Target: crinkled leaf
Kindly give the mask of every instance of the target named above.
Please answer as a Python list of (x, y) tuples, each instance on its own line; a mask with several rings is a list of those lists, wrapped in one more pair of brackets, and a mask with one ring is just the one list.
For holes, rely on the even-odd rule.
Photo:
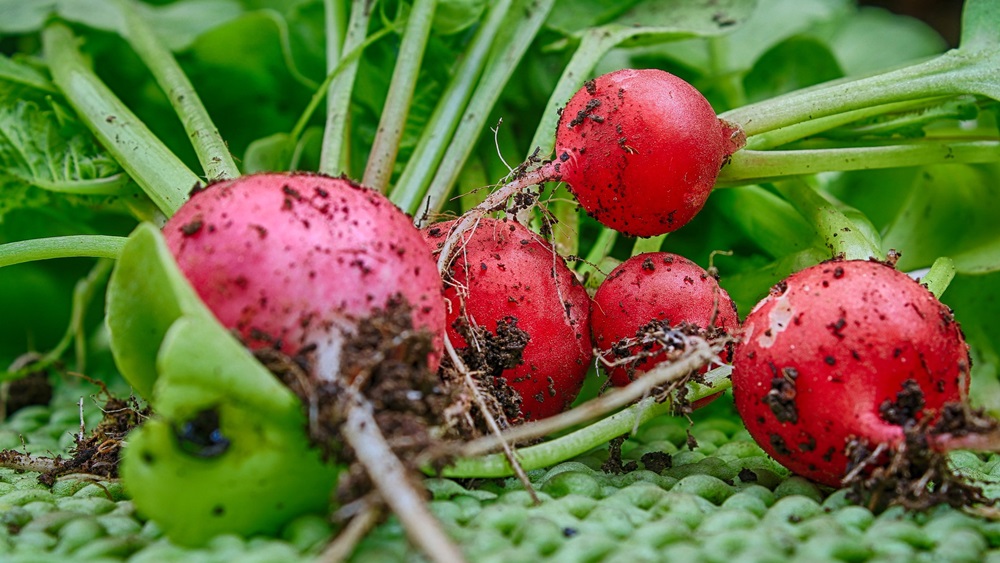
[(996, 218), (996, 210), (1000, 200), (1000, 166), (939, 165), (925, 167), (915, 179), (908, 196), (884, 236), (884, 249), (897, 248), (902, 254), (898, 266), (905, 270), (927, 267), (939, 256), (951, 257), (960, 273), (980, 273), (1000, 270), (1000, 225)]
[(144, 223), (133, 232), (125, 246), (110, 279), (107, 295), (107, 324), (110, 336), (110, 345), (120, 372), (139, 394), (149, 400), (157, 375), (156, 358), (162, 342), (170, 326), (183, 315), (212, 318), (207, 310), (177, 266), (159, 231), (152, 224)]

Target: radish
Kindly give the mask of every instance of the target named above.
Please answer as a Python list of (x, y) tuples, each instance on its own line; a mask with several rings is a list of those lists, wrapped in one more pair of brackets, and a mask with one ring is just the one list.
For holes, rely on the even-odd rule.
[[(474, 230), (464, 233), (460, 249), (447, 274), (444, 296), (448, 303), (447, 334), (450, 341), (465, 356), (474, 355), (470, 364), (504, 380), (517, 394), (518, 408), (506, 409), (513, 420), (537, 420), (564, 411), (580, 392), (592, 355), (589, 327), (589, 296), (564, 261), (545, 240), (515, 221), (483, 218)], [(426, 240), (440, 252), (441, 245), (457, 222), (453, 221), (433, 225), (424, 229)]]
[[(668, 359), (663, 347), (650, 333), (655, 330), (689, 327), (710, 332), (710, 336), (735, 335), (740, 326), (734, 302), (711, 275), (695, 263), (681, 256), (664, 252), (634, 255), (614, 269), (602, 283), (595, 294), (592, 305), (591, 326), (594, 343), (604, 354), (604, 358), (611, 366), (608, 370), (610, 381), (617, 386), (627, 385), (639, 374)], [(728, 351), (719, 360), (726, 363), (732, 356)], [(621, 365), (622, 360), (630, 357), (635, 358)]]
[[(970, 361), (968, 348), (950, 310), (924, 287), (894, 267), (874, 261), (836, 260), (810, 267), (787, 278), (753, 309), (744, 322), (744, 338), (736, 349), (732, 379), (736, 406), (751, 435), (769, 455), (796, 473), (823, 484), (839, 487), (849, 470), (848, 448), (862, 444), (869, 449), (900, 448), (906, 430), (926, 417), (929, 423), (950, 404), (960, 404), (967, 391)], [(932, 448), (949, 449), (947, 442), (930, 439)]]
[(590, 81), (571, 98), (561, 115), (556, 135), (556, 160), (553, 166), (558, 177), (567, 184), (585, 210), (603, 224), (625, 234), (635, 236), (653, 236), (676, 230), (690, 221), (703, 206), (723, 165), (733, 153), (745, 144), (745, 137), (739, 127), (718, 119), (710, 104), (693, 86), (673, 75), (657, 69), (625, 69), (609, 73)]
[(344, 179), (311, 174), (256, 174), (212, 185), (196, 194), (164, 225), (164, 237), (179, 266), (208, 307), (226, 327), (236, 330), (251, 349), (274, 348), (292, 357), (309, 352), (318, 375), (329, 378), (338, 372), (343, 338), (354, 333), (358, 322), (400, 300), (409, 307), (413, 326), (432, 335), (431, 369), (436, 369), (441, 356), (444, 325), (444, 308), (440, 293), (441, 280), (428, 250), (408, 217), (383, 196)]

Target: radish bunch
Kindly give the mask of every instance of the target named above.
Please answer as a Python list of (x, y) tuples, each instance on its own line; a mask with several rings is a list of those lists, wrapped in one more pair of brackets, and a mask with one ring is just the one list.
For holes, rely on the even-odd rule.
[(937, 417), (949, 403), (960, 404), (967, 390), (970, 365), (969, 352), (960, 329), (949, 309), (915, 280), (879, 261), (836, 260), (810, 267), (787, 278), (753, 309), (744, 322), (744, 337), (735, 354), (732, 379), (736, 406), (751, 435), (769, 455), (796, 473), (831, 486), (839, 486), (848, 471), (847, 447), (852, 442), (895, 447), (904, 441), (904, 428), (926, 417)]
[[(544, 239), (515, 221), (483, 218), (471, 232), (466, 232), (448, 272), (444, 293), (448, 306), (447, 334), (453, 345), (472, 354), (474, 366), (502, 379), (516, 394), (519, 406), (507, 415), (514, 419), (533, 420), (547, 417), (565, 410), (579, 393), (592, 356), (589, 325), (590, 298), (564, 261)], [(437, 253), (454, 225), (453, 221), (432, 225), (423, 231)]]
[[(711, 275), (695, 263), (679, 255), (663, 252), (637, 254), (616, 267), (601, 284), (594, 296), (591, 318), (593, 338), (596, 346), (604, 351), (610, 379), (615, 386), (623, 386), (668, 357), (655, 337), (655, 332), (672, 329), (683, 329), (712, 332), (712, 336), (734, 335), (740, 326), (734, 302)], [(729, 353), (719, 360), (727, 363)]]

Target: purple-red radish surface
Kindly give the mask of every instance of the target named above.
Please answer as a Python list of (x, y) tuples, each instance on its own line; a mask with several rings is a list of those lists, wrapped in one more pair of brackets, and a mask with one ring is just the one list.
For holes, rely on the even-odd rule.
[[(466, 321), (483, 328), (508, 355), (505, 360), (511, 365), (490, 367), (521, 397), (520, 417), (525, 420), (536, 420), (556, 414), (568, 408), (580, 391), (592, 357), (589, 323), (589, 296), (565, 263), (546, 241), (515, 221), (483, 218), (474, 229), (465, 232), (456, 252), (445, 287), (445, 297), (448, 303), (447, 334), (456, 349), (473, 345), (487, 347), (487, 343), (468, 344), (461, 331)], [(429, 244), (439, 251), (455, 221), (429, 225), (424, 232)], [(504, 337), (509, 343), (499, 342)]]
[(435, 370), (441, 355), (445, 317), (440, 275), (423, 239), (411, 220), (385, 197), (344, 179), (312, 174), (263, 173), (214, 184), (196, 193), (167, 223), (162, 232), (181, 269), (206, 304), (224, 325), (237, 331), (250, 349), (273, 347), (293, 356), (307, 351), (314, 355), (315, 374), (324, 379), (332, 378), (340, 366), (340, 348), (345, 335), (352, 334), (358, 321), (400, 300), (409, 306), (414, 328), (428, 331), (434, 340), (429, 364)]
[(590, 81), (571, 98), (561, 115), (556, 134), (555, 172), (566, 183), (587, 212), (606, 226), (631, 236), (653, 236), (676, 230), (691, 220), (703, 206), (722, 166), (732, 154), (745, 144), (745, 137), (739, 127), (720, 120), (704, 96), (684, 80), (666, 72), (654, 69), (625, 69), (606, 74)]
[[(615, 386), (623, 386), (666, 359), (665, 353), (655, 354), (662, 346), (654, 343), (622, 345), (625, 339), (641, 342), (645, 327), (654, 321), (660, 326), (676, 328), (685, 323), (690, 326), (735, 336), (740, 326), (734, 303), (728, 294), (709, 273), (693, 262), (681, 256), (665, 252), (654, 252), (633, 256), (614, 269), (602, 283), (594, 295), (591, 318), (592, 335), (595, 346), (605, 352), (604, 357), (609, 362), (618, 361), (620, 355), (633, 356), (640, 352), (644, 354), (629, 363), (608, 368), (608, 375)], [(728, 362), (731, 354), (727, 352), (719, 361)]]
[(835, 260), (810, 267), (787, 278), (759, 303), (743, 322), (744, 337), (735, 352), (732, 380), (736, 407), (751, 435), (766, 452), (794, 472), (826, 485), (839, 486), (848, 469), (849, 459), (844, 452), (850, 441), (862, 440), (873, 448), (880, 444), (897, 447), (905, 438), (899, 412), (914, 419), (935, 415), (945, 404), (961, 402), (967, 389), (970, 364), (968, 348), (950, 310), (917, 281), (880, 262)]

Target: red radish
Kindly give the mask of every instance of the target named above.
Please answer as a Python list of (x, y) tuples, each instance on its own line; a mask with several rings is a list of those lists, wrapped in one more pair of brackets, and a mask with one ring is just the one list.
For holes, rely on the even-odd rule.
[[(651, 321), (671, 327), (677, 327), (684, 322), (702, 329), (713, 328), (734, 336), (740, 325), (734, 303), (725, 290), (719, 287), (718, 282), (697, 264), (681, 256), (664, 252), (655, 252), (633, 256), (614, 269), (598, 288), (592, 303), (591, 324), (593, 340), (598, 349), (606, 351), (605, 360), (614, 361), (621, 355), (633, 356), (640, 352), (650, 353), (662, 348), (660, 344), (641, 342), (644, 331)], [(638, 375), (666, 359), (665, 353), (641, 357), (627, 364), (609, 368), (608, 373), (612, 383), (618, 386), (627, 385)], [(639, 343), (628, 346), (620, 346), (624, 339), (635, 339), (639, 336)], [(727, 353), (719, 360), (727, 362), (732, 353)]]
[(358, 321), (400, 299), (411, 307), (413, 326), (430, 332), (434, 339), (434, 351), (428, 361), (435, 370), (441, 356), (445, 315), (441, 295), (441, 279), (428, 249), (409, 218), (383, 196), (344, 179), (312, 174), (263, 173), (214, 184), (196, 194), (166, 223), (163, 234), (179, 266), (205, 303), (225, 326), (236, 329), (250, 348), (274, 347), (291, 356), (314, 349), (316, 372), (320, 378), (329, 378), (339, 370), (341, 342), (346, 334), (352, 334)]
[[(481, 327), (496, 336), (498, 331), (521, 334), (526, 339), (516, 365), (491, 366), (521, 398), (520, 415), (525, 420), (541, 419), (564, 411), (579, 393), (593, 354), (589, 332), (589, 296), (564, 261), (545, 240), (515, 221), (483, 218), (474, 230), (465, 232), (449, 271), (450, 278), (446, 284), (445, 297), (448, 303), (447, 332), (449, 339), (457, 349), (470, 345), (459, 331), (464, 320)], [(423, 231), (428, 242), (439, 250), (455, 220), (430, 226)]]
[(625, 69), (605, 74), (589, 82), (572, 97), (562, 113), (556, 135), (556, 174), (565, 182), (588, 213), (607, 226), (631, 236), (653, 236), (676, 230), (691, 220), (704, 205), (721, 167), (733, 153), (746, 143), (740, 127), (718, 119), (710, 104), (693, 86), (673, 75), (657, 69)]
[(850, 441), (861, 440), (873, 445), (897, 446), (905, 439), (899, 411), (913, 419), (939, 414), (947, 403), (959, 403), (967, 390), (970, 365), (968, 348), (950, 310), (922, 286), (902, 272), (879, 262), (832, 260), (791, 275), (758, 304), (743, 323), (744, 338), (736, 350), (732, 378), (736, 406), (749, 432), (766, 452), (794, 472), (826, 485), (840, 486), (850, 463), (844, 451)]

